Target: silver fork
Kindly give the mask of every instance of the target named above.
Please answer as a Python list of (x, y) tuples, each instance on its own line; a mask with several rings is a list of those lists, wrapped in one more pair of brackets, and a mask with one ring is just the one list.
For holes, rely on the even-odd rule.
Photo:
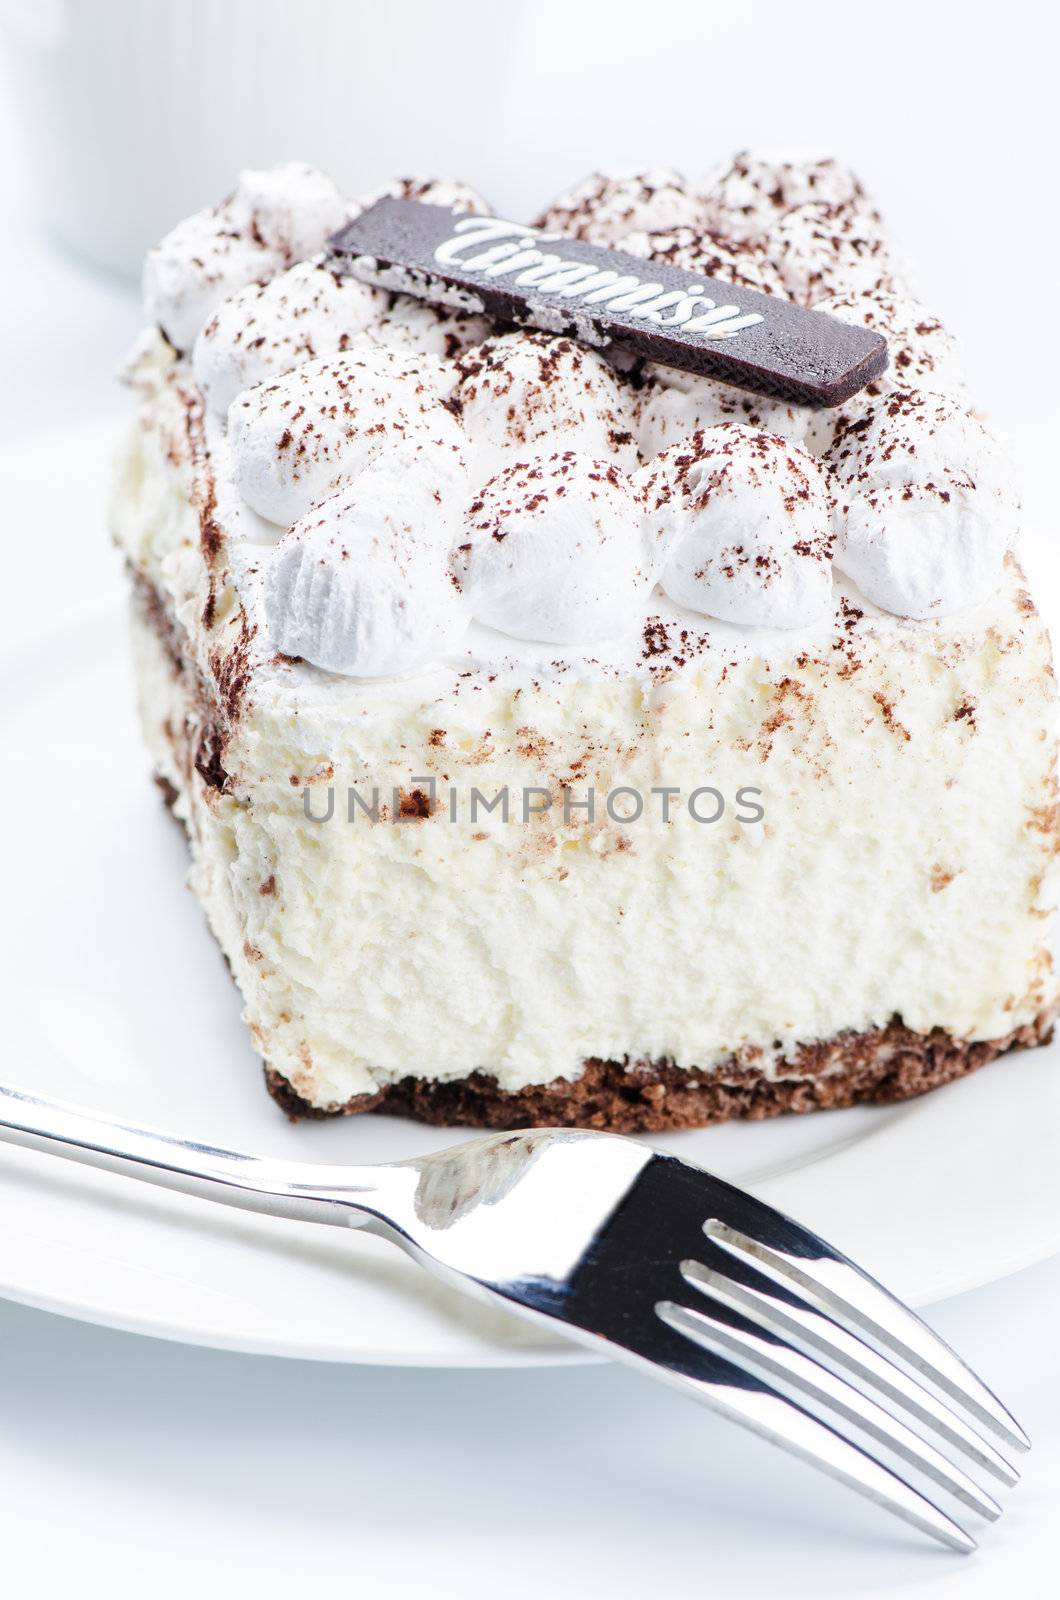
[(1019, 1476), (990, 1437), (1021, 1450), (1030, 1442), (1006, 1409), (950, 1348), (886, 1290), (825, 1241), (774, 1209), (688, 1162), (620, 1136), (566, 1129), (521, 1131), (478, 1138), (432, 1155), (393, 1164), (352, 1168), (276, 1161), (174, 1138), (0, 1087), (0, 1138), (173, 1189), (270, 1215), (366, 1229), (399, 1245), (426, 1269), (461, 1291), (510, 1310), (671, 1385), (819, 1467), (957, 1551), (972, 1551), (975, 1539), (902, 1474), (908, 1469), (968, 1510), (992, 1520), (1001, 1510), (971, 1471), (1012, 1486)]

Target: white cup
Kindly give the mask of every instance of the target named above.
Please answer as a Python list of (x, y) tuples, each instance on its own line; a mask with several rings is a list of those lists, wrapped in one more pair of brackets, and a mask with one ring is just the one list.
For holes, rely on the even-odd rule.
[(61, 243), (97, 264), (130, 276), (138, 272), (144, 250), (180, 218), (226, 194), (241, 168), (300, 158), (326, 169), (348, 193), (357, 193), (394, 174), (424, 173), (461, 177), (489, 193), (503, 177), (503, 149), (487, 135), (504, 101), (507, 77), (518, 55), (510, 46), (524, 8), (520, 0), (463, 0), (458, 8), (425, 0), (4, 0), (10, 74), (26, 131), (37, 201), (47, 228)]

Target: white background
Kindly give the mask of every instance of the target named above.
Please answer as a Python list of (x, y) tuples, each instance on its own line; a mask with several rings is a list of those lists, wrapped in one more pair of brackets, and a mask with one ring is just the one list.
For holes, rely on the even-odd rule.
[[(930, 1549), (846, 1493), (670, 1395), (621, 1372), (425, 1373), (322, 1367), (167, 1346), (0, 1304), (0, 1496), (4, 1579), (13, 1595), (292, 1595), (326, 1590), (361, 1595), (553, 1595), (868, 1596), (1056, 1594), (1052, 1533), (1060, 1498), (1060, 1260), (933, 1309), (932, 1321), (999, 1389), (1037, 1441), (1022, 1486), (971, 1562)], [(210, 126), (205, 141), (167, 117), (168, 145), (151, 144), (146, 178), (190, 208), (227, 186), (232, 163), (293, 155), (329, 160), (340, 179), (367, 183), (406, 163), (410, 127), (425, 170), (460, 152), (465, 175), (516, 215), (587, 166), (654, 160), (700, 169), (741, 143), (829, 145), (863, 171), (921, 271), (925, 298), (962, 337), (982, 401), (1010, 435), (1026, 472), (1032, 516), (1052, 520), (1057, 399), (1055, 44), (1035, 6), (733, 4), (717, 14), (704, 5), (450, 4), (432, 38), (431, 74), (415, 58), (428, 13), (421, 7), (346, 5), (340, 52), (310, 35), (334, 16), (327, 0), (260, 0), (255, 13), (274, 41), (254, 36), (247, 4), (230, 0), (240, 47), (200, 73), (288, 73), (291, 100), (226, 124), (223, 101), (200, 107)], [(144, 153), (101, 159), (125, 90), (168, 108), (166, 84), (131, 80), (104, 51), (72, 135), (50, 115), (51, 137), (18, 138), (0, 110), (0, 371), (0, 429), (9, 441), (118, 409), (111, 373), (138, 323), (134, 291), (56, 249), (34, 221), (70, 176), (62, 161), (74, 142), (97, 157), (100, 205)], [(25, 94), (68, 15), (132, 15), (131, 1), (8, 3), (18, 41), (11, 68)], [(195, 60), (195, 5), (145, 0)], [(320, 92), (335, 55), (358, 93)], [(93, 171), (83, 161), (74, 174), (82, 198)], [(149, 225), (137, 208), (129, 236)], [(360, 22), (373, 49), (356, 49)]]

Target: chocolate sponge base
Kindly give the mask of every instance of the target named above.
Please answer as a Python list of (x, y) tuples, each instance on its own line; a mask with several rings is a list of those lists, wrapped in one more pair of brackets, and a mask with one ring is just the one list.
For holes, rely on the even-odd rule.
[(803, 1046), (789, 1059), (774, 1066), (770, 1075), (734, 1061), (703, 1073), (678, 1069), (669, 1061), (586, 1060), (579, 1076), (506, 1093), (484, 1073), (446, 1083), (409, 1076), (375, 1094), (358, 1096), (342, 1104), (314, 1106), (268, 1065), (265, 1074), (268, 1090), (291, 1120), (377, 1112), (407, 1117), (427, 1124), (505, 1129), (532, 1126), (573, 1126), (623, 1133), (668, 1131), (708, 1125), (738, 1118), (755, 1120), (783, 1113), (847, 1107), (860, 1103), (890, 1103), (912, 1098), (977, 1069), (1007, 1052), (1048, 1042), (1052, 1034), (1053, 1015), (1043, 1013), (1034, 1022), (993, 1041), (962, 1041), (939, 1028), (923, 1035), (906, 1028), (898, 1017), (880, 1029), (839, 1034), (832, 1039)]

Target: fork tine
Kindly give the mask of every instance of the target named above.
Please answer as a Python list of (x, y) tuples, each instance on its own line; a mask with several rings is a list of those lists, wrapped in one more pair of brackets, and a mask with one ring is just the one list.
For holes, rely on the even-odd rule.
[[(947, 1395), (1018, 1449), (1029, 1449), (1030, 1440), (1000, 1401), (943, 1340), (871, 1277), (812, 1234), (765, 1206), (770, 1221), (782, 1222), (792, 1236), (792, 1251), (753, 1238), (716, 1217), (707, 1218), (703, 1231), (720, 1246), (797, 1285), (804, 1296), (861, 1337), (868, 1335), (942, 1389)], [(795, 1237), (805, 1241), (809, 1250), (799, 1249)]]
[(707, 1347), (765, 1374), (770, 1381), (779, 1380), (799, 1393), (799, 1397), (824, 1407), (854, 1425), (980, 1516), (992, 1521), (1000, 1515), (1002, 1508), (959, 1467), (947, 1460), (937, 1449), (846, 1381), (770, 1333), (760, 1333), (723, 1319), (728, 1316), (722, 1308), (719, 1316), (710, 1311), (672, 1302), (661, 1302), (656, 1308), (659, 1315), (672, 1327)]
[(700, 1340), (689, 1340), (683, 1328), (672, 1330), (686, 1347), (698, 1346), (710, 1362), (708, 1379), (698, 1378), (688, 1365), (645, 1363), (654, 1375), (781, 1448), (815, 1466), (956, 1552), (969, 1553), (977, 1548), (976, 1541), (938, 1507), (895, 1472), (794, 1401), (771, 1387), (765, 1380), (736, 1365), (730, 1357), (707, 1351)]
[(1019, 1480), (1019, 1473), (994, 1447), (942, 1401), (885, 1356), (818, 1311), (797, 1300), (791, 1292), (774, 1285), (772, 1280), (734, 1260), (733, 1268), (745, 1274), (738, 1280), (693, 1260), (682, 1264), (682, 1273), (688, 1283), (770, 1332), (779, 1334), (831, 1360), (899, 1406), (973, 1460), (976, 1465), (1012, 1488)]

